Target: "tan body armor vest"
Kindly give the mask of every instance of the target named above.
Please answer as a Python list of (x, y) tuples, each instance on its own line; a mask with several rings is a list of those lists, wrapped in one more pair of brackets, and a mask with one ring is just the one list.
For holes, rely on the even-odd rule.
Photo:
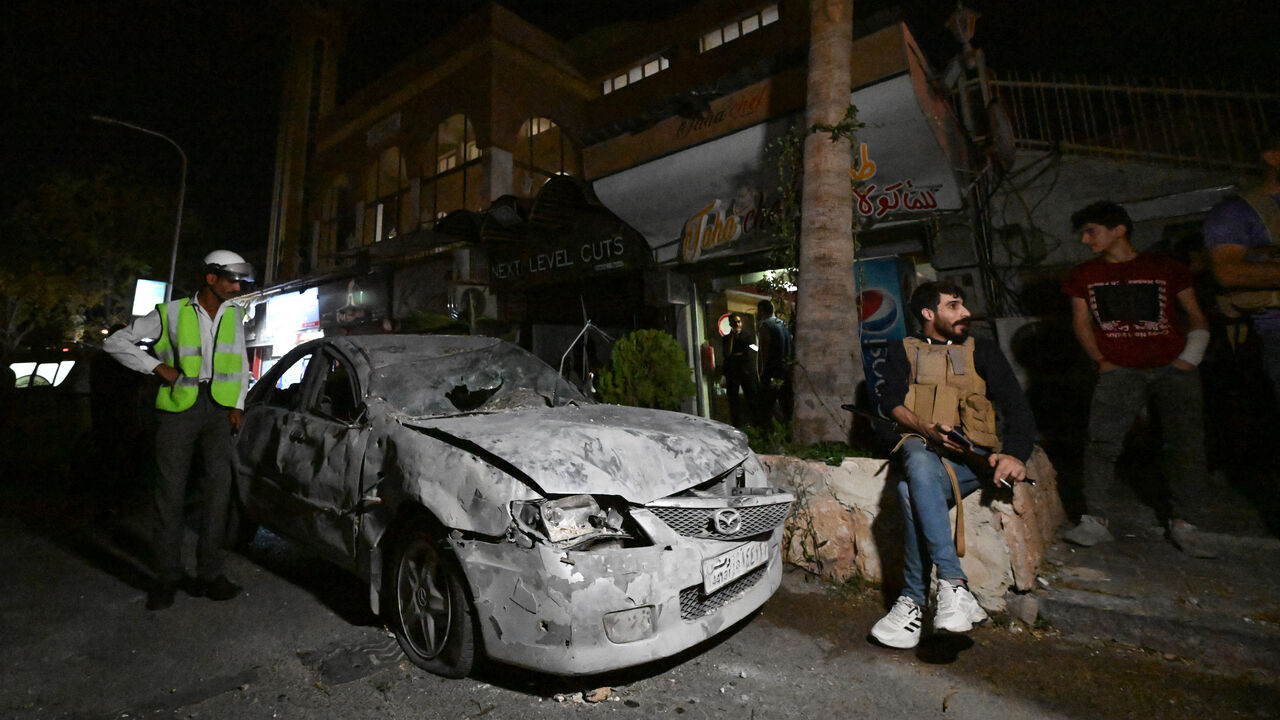
[[(1268, 289), (1264, 290), (1228, 290), (1221, 293), (1218, 299), (1220, 308), (1227, 317), (1235, 318), (1256, 310), (1280, 307), (1280, 289)], [(1271, 245), (1265, 251), (1268, 257), (1273, 258), (1280, 254), (1280, 207), (1271, 196), (1261, 189), (1256, 189), (1239, 195), (1256, 212), (1261, 220)]]
[(935, 344), (910, 336), (902, 341), (911, 369), (909, 386), (903, 405), (929, 423), (937, 423), (960, 428), (971, 441), (978, 445), (995, 450), (1000, 448), (994, 407), (986, 395), (986, 383), (977, 373), (974, 362), (975, 339), (969, 337), (963, 344)]

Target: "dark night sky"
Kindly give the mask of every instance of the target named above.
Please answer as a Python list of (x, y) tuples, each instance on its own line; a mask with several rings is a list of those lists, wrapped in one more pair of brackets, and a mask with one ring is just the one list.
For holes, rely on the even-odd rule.
[[(284, 38), (282, 0), (8, 0), (0, 11), (0, 79), (6, 111), (0, 119), (5, 161), (0, 183), (6, 202), (35, 172), (57, 168), (86, 173), (99, 164), (124, 162), (177, 187), (177, 154), (162, 140), (87, 120), (90, 113), (115, 117), (170, 135), (189, 155), (187, 207), (203, 221), (207, 243), (261, 252), (267, 236)], [(1275, 0), (1175, 0), (1124, 2), (1054, 2), (1050, 0), (971, 0), (983, 14), (975, 40), (994, 68), (1158, 77), (1252, 78), (1275, 86), (1280, 3)], [(347, 76), (358, 80), (374, 76), (481, 4), (476, 0), (366, 0), (364, 17), (353, 26)], [(609, 20), (670, 12), (684, 4), (670, 0), (508, 0), (502, 3), (553, 34), (566, 38)], [(955, 49), (955, 43), (940, 26), (955, 5), (948, 0), (908, 0), (898, 3), (868, 0), (855, 3), (856, 20), (895, 6), (938, 65)]]

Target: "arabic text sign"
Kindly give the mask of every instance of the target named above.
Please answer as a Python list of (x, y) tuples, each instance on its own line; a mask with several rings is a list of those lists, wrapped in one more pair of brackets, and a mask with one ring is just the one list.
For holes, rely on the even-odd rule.
[(870, 156), (867, 143), (860, 143), (858, 165), (850, 173), (855, 185), (853, 190), (856, 200), (856, 210), (860, 216), (878, 219), (894, 213), (913, 213), (928, 212), (939, 208), (935, 193), (941, 189), (940, 182), (918, 188), (911, 178), (888, 184), (878, 184), (865, 182), (876, 177), (878, 166)]

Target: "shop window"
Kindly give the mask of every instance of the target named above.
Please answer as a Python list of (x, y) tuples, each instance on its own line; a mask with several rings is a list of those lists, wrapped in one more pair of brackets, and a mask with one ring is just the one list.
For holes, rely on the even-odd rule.
[(364, 190), (364, 215), (361, 236), (362, 244), (367, 245), (394, 238), (403, 233), (412, 230), (414, 213), (405, 211), (412, 209), (406, 207), (410, 199), (408, 178), (399, 148), (391, 147), (383, 152), (377, 163), (370, 166), (366, 172)]
[(423, 224), (430, 224), (455, 210), (464, 209), (480, 210), (483, 203), (483, 168), (480, 161), (485, 153), (477, 143), (472, 125), (466, 115), (456, 113), (441, 123), (429, 141), (425, 157), (433, 160), (424, 168), (419, 205), (420, 219)]
[(602, 93), (607, 94), (654, 75), (669, 68), (669, 59), (664, 55), (659, 55), (640, 63), (619, 74), (602, 81)]
[(581, 150), (563, 131), (556, 123), (546, 117), (533, 117), (525, 121), (519, 128), (517, 146), (513, 155), (515, 192), (524, 197), (533, 197), (545, 182), (554, 175), (581, 175)]
[(324, 196), (323, 203), (318, 252), (318, 258), (321, 265), (333, 265), (340, 254), (357, 246), (355, 219), (355, 206), (348, 180), (344, 177), (338, 177), (329, 187)]
[(704, 34), (700, 39), (699, 52), (707, 52), (755, 31), (778, 20), (778, 6), (774, 4), (754, 13), (718, 27)]

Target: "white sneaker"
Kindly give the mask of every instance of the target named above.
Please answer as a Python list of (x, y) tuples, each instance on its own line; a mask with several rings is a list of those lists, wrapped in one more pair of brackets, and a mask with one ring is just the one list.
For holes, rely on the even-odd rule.
[(923, 621), (921, 608), (911, 599), (905, 596), (899, 596), (889, 612), (872, 627), (871, 634), (876, 641), (889, 647), (904, 649), (914, 648), (919, 643)]
[(933, 624), (935, 632), (968, 633), (973, 627), (986, 621), (988, 617), (968, 588), (962, 585), (953, 584), (947, 580), (938, 579), (935, 595)]
[(1112, 541), (1113, 537), (1109, 531), (1106, 519), (1086, 514), (1081, 516), (1080, 521), (1076, 526), (1063, 534), (1063, 539), (1070, 543), (1084, 547), (1091, 547), (1102, 542)]

